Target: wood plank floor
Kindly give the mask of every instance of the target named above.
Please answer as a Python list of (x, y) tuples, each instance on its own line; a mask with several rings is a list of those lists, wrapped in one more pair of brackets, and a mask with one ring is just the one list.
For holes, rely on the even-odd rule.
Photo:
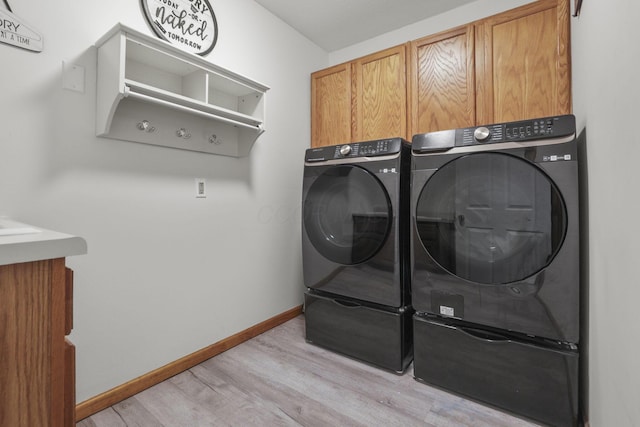
[(397, 375), (325, 350), (304, 342), (304, 316), (301, 315), (261, 335), (78, 423), (76, 427), (147, 427), (256, 426), (424, 426), (445, 427), (476, 426), (480, 427), (535, 426), (535, 424), (415, 381), (412, 376), (412, 367), (403, 375)]

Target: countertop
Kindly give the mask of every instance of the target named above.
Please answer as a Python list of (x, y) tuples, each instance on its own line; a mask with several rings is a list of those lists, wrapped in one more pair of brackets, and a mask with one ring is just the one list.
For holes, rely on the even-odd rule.
[(49, 259), (62, 258), (75, 255), (87, 254), (87, 244), (83, 238), (45, 229), (11, 220), (7, 218), (0, 218), (0, 265), (4, 265)]

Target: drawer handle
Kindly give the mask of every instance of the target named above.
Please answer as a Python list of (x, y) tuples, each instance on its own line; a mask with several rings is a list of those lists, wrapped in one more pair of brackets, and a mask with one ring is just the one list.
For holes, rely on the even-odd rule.
[(335, 299), (334, 298), (334, 302), (339, 305), (342, 306), (349, 308), (357, 308), (362, 306), (359, 304), (343, 300)]
[(497, 333), (479, 329), (467, 327), (462, 327), (458, 326), (458, 329), (462, 332), (472, 337), (472, 338), (479, 339), (483, 341), (494, 342), (505, 342), (509, 341), (509, 337)]

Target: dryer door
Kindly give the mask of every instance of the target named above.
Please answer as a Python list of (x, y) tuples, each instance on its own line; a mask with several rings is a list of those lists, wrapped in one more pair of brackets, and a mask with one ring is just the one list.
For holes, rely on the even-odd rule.
[(441, 167), (426, 183), (418, 199), (415, 213), (417, 231), (424, 247), (436, 263), (453, 275), (471, 282), (490, 285), (505, 284), (521, 281), (540, 271), (550, 264), (561, 246), (567, 230), (567, 214), (561, 195), (551, 179), (539, 168), (524, 159), (502, 153), (478, 153), (460, 157)]
[(391, 228), (392, 214), (390, 199), (381, 182), (372, 174), (363, 168), (352, 165), (331, 166), (316, 178), (306, 194), (303, 203), (303, 218), (304, 228), (311, 243), (324, 258), (342, 265), (353, 265), (362, 263), (374, 256), (384, 244)]

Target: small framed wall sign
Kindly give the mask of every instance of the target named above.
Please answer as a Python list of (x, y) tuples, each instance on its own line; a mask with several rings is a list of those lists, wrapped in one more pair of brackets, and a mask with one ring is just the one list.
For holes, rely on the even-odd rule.
[(0, 7), (0, 42), (34, 52), (41, 52), (43, 49), (43, 37), (38, 31), (18, 16), (13, 13), (7, 0), (4, 0)]
[(203, 56), (211, 52), (217, 41), (218, 35), (218, 28), (217, 21), (209, 0), (141, 0), (142, 9), (151, 28), (159, 38), (163, 39), (185, 51)]

